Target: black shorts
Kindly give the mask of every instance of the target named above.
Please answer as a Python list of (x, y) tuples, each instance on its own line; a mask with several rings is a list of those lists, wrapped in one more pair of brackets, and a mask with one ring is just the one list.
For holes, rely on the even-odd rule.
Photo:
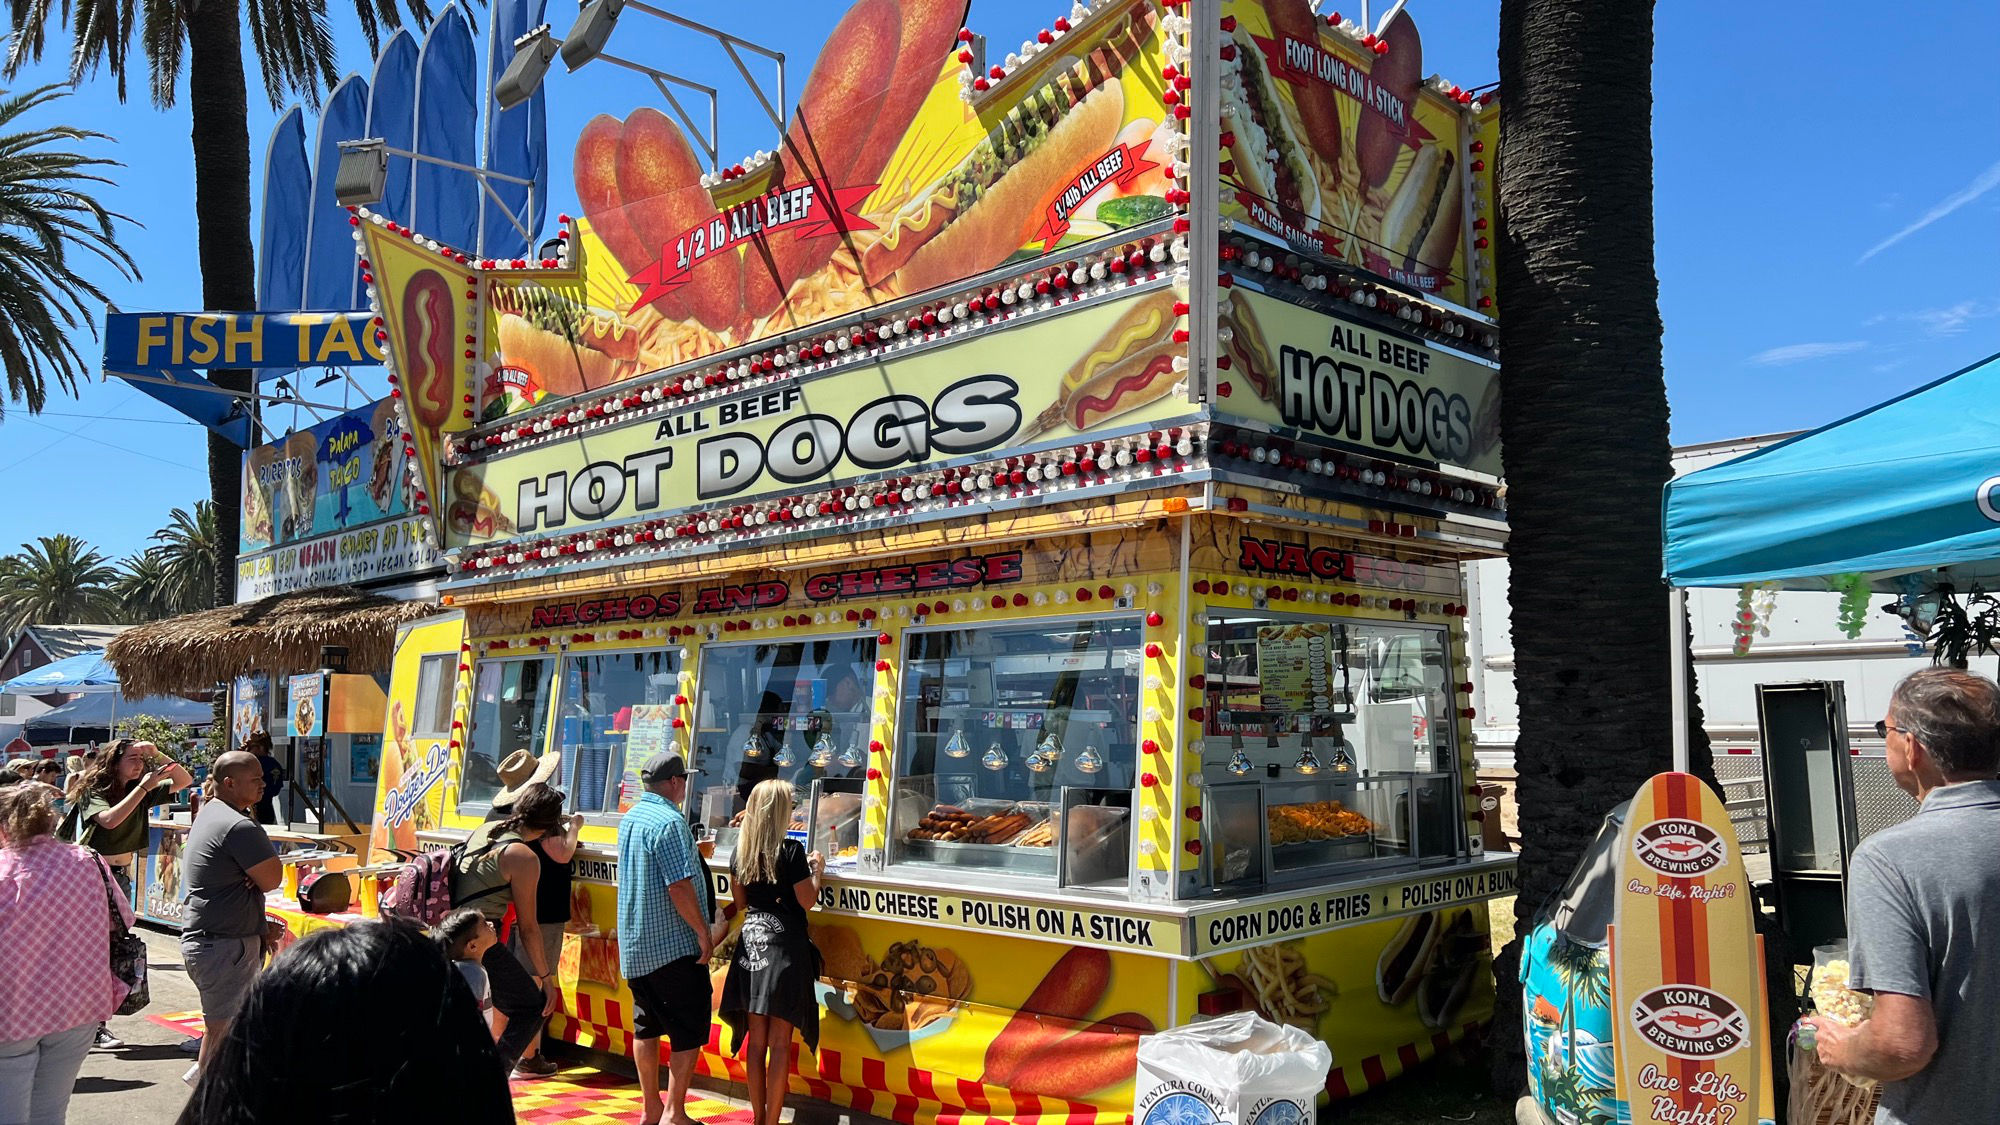
[(668, 1038), (672, 1052), (698, 1050), (707, 1044), (711, 1019), (711, 982), (706, 967), (690, 956), (669, 963), (628, 982), (634, 998), (633, 1017), (635, 1039)]

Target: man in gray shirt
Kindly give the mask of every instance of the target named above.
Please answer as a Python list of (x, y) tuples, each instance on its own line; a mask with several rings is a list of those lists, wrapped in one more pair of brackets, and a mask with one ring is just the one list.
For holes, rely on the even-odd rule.
[(181, 855), (186, 900), (185, 926), (180, 943), (187, 972), (199, 990), (205, 1026), (198, 1061), (184, 1077), (191, 1086), (236, 1016), (261, 964), (264, 929), (264, 895), (281, 883), (282, 865), (265, 829), (248, 815), (265, 790), (262, 767), (255, 756), (238, 750), (219, 755), (210, 770), (216, 796), (200, 808)]
[(1820, 1059), (1838, 1071), (1884, 1083), (1876, 1125), (1989, 1125), (2000, 1117), (1995, 1070), (2000, 1051), (2000, 967), (1990, 953), (2000, 938), (2000, 743), (2000, 687), (1983, 677), (1947, 667), (1914, 672), (1894, 689), (1887, 717), (1876, 726), (1887, 742), (1887, 763), (1899, 786), (1921, 802), (1913, 819), (1872, 835), (1857, 848), (1850, 863), (1848, 893), (1851, 983), (1874, 996), (1873, 1016), (1851, 1030), (1823, 1017), (1813, 1017)]

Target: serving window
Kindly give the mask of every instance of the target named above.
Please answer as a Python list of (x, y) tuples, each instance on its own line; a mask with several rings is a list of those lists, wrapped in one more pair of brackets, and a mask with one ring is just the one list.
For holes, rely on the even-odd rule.
[(695, 823), (713, 829), (728, 827), (757, 783), (778, 776), (791, 781), (802, 796), (818, 778), (860, 777), (866, 770), (869, 741), (869, 685), (873, 684), (877, 641), (870, 635), (767, 644), (707, 645), (702, 648), (692, 767), (701, 771), (692, 782), (689, 807)]
[(638, 799), (638, 770), (652, 753), (675, 745), (671, 724), (682, 665), (678, 647), (570, 656), (565, 661), (556, 746), (561, 752), (560, 782), (568, 792), (570, 810), (588, 813), (622, 811)]
[(553, 677), (557, 660), (555, 656), (481, 660), (475, 672), (470, 732), (458, 799), (461, 805), (486, 805), (500, 788), (498, 766), (510, 754), (520, 749), (539, 756), (546, 744)]
[(892, 861), (995, 868), (1053, 876), (1066, 792), (1071, 802), (1112, 809), (1090, 822), (1120, 843), (1136, 774), (1142, 654), (1141, 627), (1137, 618), (1115, 617), (990, 628), (911, 631), (905, 635), (892, 818)]
[(1321, 878), (1342, 868), (1443, 859), (1463, 853), (1455, 715), (1448, 678), (1448, 636), (1443, 626), (1220, 612), (1211, 614), (1202, 649), (1205, 717), (1202, 732), (1205, 859), (1210, 886)]
[(1221, 783), (1249, 776), (1313, 777), (1322, 772), (1355, 772), (1360, 774), (1456, 772), (1457, 750), (1449, 684), (1447, 636), (1443, 626), (1226, 613), (1212, 614), (1205, 638), (1204, 780)]

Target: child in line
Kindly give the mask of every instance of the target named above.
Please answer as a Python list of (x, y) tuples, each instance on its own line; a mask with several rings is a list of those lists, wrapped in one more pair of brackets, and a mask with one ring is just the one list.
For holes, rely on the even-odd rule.
[(490, 1031), (495, 1031), (489, 980), (480, 959), (486, 950), (497, 943), (498, 939), (494, 926), (477, 909), (463, 908), (448, 914), (433, 930), (433, 936), (461, 974), (477, 1000)]

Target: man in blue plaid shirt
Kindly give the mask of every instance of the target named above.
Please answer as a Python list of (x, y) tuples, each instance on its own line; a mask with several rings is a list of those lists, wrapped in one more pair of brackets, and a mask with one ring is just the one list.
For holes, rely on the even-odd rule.
[[(634, 1053), (642, 1096), (642, 1125), (656, 1125), (670, 1105), (673, 1125), (697, 1125), (684, 1106), (699, 1050), (706, 1044), (711, 1016), (711, 988), (706, 964), (717, 939), (713, 893), (689, 825), (680, 808), (688, 790), (688, 771), (680, 753), (657, 753), (640, 770), (646, 792), (623, 817), (618, 828), (618, 925), (620, 968), (633, 993)], [(664, 1105), (659, 1085), (660, 1038), (670, 1041), (669, 1085)]]

